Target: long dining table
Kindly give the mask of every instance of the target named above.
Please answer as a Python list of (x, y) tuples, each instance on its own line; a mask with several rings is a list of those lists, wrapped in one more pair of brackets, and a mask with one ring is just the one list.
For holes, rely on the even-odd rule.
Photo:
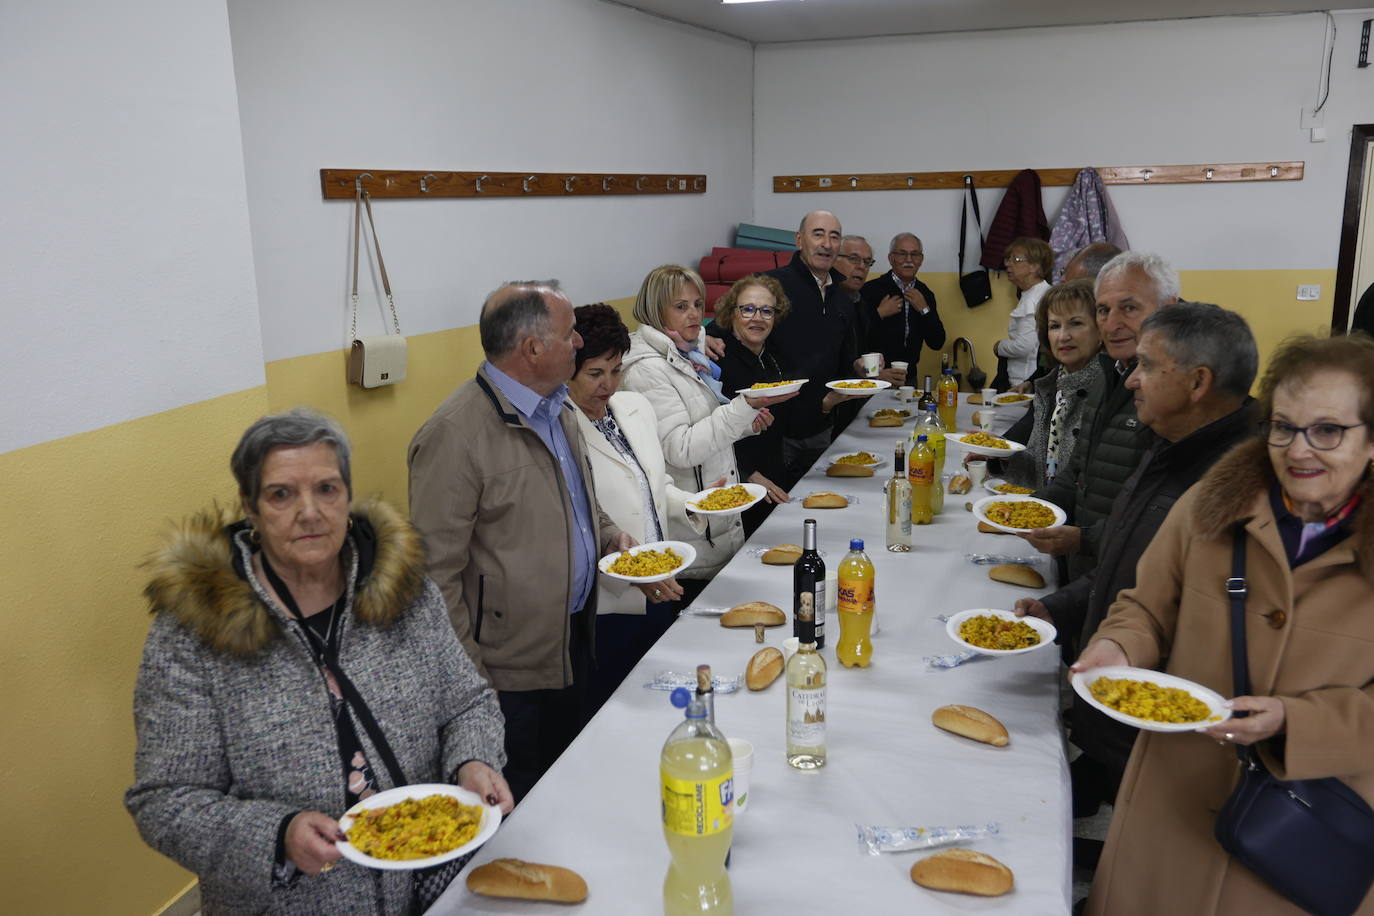
[[(717, 677), (741, 677), (739, 690), (715, 697), (715, 722), (725, 735), (747, 739), (755, 746), (749, 803), (735, 819), (729, 870), (736, 914), (952, 913), (1067, 914), (1071, 904), (1071, 822), (1066, 747), (1059, 719), (1061, 667), (1055, 646), (1010, 657), (980, 656), (950, 669), (932, 666), (926, 658), (959, 652), (939, 617), (970, 608), (1010, 608), (1017, 597), (1046, 593), (996, 582), (968, 555), (997, 554), (1031, 558), (1051, 583), (1051, 566), (1017, 536), (980, 533), (965, 504), (988, 494), (949, 495), (933, 524), (915, 527), (911, 553), (886, 551), (884, 484), (891, 475), (894, 442), (911, 434), (912, 419), (901, 428), (870, 428), (867, 417), (879, 407), (905, 407), (888, 391), (871, 397), (855, 420), (694, 602), (693, 609), (725, 608), (748, 601), (767, 601), (787, 611), (789, 624), (766, 630), (766, 645), (779, 647), (791, 633), (792, 569), (761, 564), (761, 549), (780, 543), (801, 543), (803, 520), (814, 517), (827, 572), (837, 569), (851, 538), (862, 538), (877, 573), (873, 663), (867, 668), (842, 668), (833, 653), (840, 629), (834, 612), (827, 619), (827, 764), (817, 771), (797, 771), (785, 762), (785, 676), (758, 693), (744, 688), (742, 673), (758, 646), (753, 628), (725, 629), (714, 616), (680, 616), (432, 908), (432, 914), (561, 912), (554, 904), (484, 897), (469, 892), (463, 879), (468, 869), (502, 856), (575, 869), (589, 884), (589, 898), (573, 912), (633, 916), (662, 913), (662, 882), (670, 861), (661, 826), (658, 762), (665, 739), (684, 717), (665, 691), (645, 687), (662, 672), (691, 673), (708, 663)], [(999, 859), (1014, 872), (1014, 889), (1004, 896), (987, 898), (930, 890), (912, 883), (909, 869), (929, 851), (871, 854), (858, 843), (859, 826), (913, 827), (990, 826), (997, 833), (964, 845)], [(931, 711), (946, 704), (975, 705), (1000, 719), (1011, 736), (1005, 748), (979, 743), (933, 727)], [(866, 450), (884, 459), (872, 478), (827, 478), (827, 457)], [(823, 489), (852, 497), (844, 509), (804, 509), (803, 497)], [(1026, 407), (998, 407), (994, 431), (1004, 430)], [(950, 442), (945, 472), (956, 471), (962, 452)], [(959, 428), (968, 430), (973, 407), (963, 404)]]

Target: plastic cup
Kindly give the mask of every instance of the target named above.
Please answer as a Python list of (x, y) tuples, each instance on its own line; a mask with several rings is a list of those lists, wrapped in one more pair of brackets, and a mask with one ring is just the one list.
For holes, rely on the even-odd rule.
[(893, 361), (891, 364), (891, 368), (903, 371), (903, 372), (907, 371), (909, 367), (909, 363), (905, 361)]
[(993, 388), (982, 388), (981, 394), (983, 405), (991, 407), (995, 405), (995, 399), (997, 395), (997, 389)]
[(915, 387), (907, 385), (909, 386), (900, 386), (898, 389), (898, 395), (899, 399), (905, 402), (910, 402), (915, 400)]
[(754, 749), (752, 743), (744, 739), (731, 737), (727, 739), (733, 757), (733, 777), (735, 814), (739, 815), (745, 811), (749, 804), (750, 778), (752, 769)]
[(975, 423), (978, 428), (985, 432), (991, 432), (996, 414), (996, 408), (990, 406), (984, 405), (975, 412)]
[(966, 470), (972, 484), (973, 489), (982, 487), (987, 477), (987, 463), (986, 459), (977, 458), (979, 459), (970, 459), (966, 464)]
[(862, 354), (861, 361), (865, 375), (869, 377), (874, 377), (878, 375), (882, 365), (882, 354), (877, 352)]

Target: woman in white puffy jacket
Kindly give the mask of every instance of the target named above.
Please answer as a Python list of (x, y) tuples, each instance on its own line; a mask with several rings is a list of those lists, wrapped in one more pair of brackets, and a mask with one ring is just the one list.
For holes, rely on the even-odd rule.
[[(705, 286), (699, 275), (688, 268), (668, 264), (652, 270), (641, 285), (632, 314), (641, 324), (631, 335), (631, 347), (623, 362), (622, 388), (642, 394), (653, 407), (667, 470), (679, 488), (696, 493), (724, 478), (727, 485), (740, 483), (732, 444), (770, 426), (774, 418), (766, 408), (794, 396), (749, 399), (741, 395), (727, 399), (721, 394), (718, 369), (701, 350)], [(690, 542), (697, 550), (697, 561), (678, 578), (700, 582), (710, 579), (744, 543), (740, 516), (710, 516), (704, 533), (669, 517), (669, 538)]]

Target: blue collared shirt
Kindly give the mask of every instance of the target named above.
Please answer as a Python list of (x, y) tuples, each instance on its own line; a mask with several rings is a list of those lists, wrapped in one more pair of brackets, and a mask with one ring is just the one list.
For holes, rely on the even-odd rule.
[(543, 398), (536, 392), (484, 361), (483, 368), (488, 376), (529, 424), (556, 459), (569, 492), (573, 511), (574, 530), (570, 532), (573, 550), (573, 588), (569, 598), (568, 612), (573, 613), (583, 608), (595, 582), (595, 563), (597, 556), (591, 508), (585, 483), (559, 418), (568, 394), (566, 384)]

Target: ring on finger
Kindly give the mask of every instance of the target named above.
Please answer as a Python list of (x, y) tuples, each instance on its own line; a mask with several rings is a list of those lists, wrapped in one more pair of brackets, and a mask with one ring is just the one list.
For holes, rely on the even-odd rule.
[(321, 867), (320, 872), (322, 874), (330, 871), (334, 868), (336, 863), (331, 861), (326, 863)]
[(1224, 736), (1227, 742), (1234, 741), (1235, 734), (1231, 732), (1226, 732)]

